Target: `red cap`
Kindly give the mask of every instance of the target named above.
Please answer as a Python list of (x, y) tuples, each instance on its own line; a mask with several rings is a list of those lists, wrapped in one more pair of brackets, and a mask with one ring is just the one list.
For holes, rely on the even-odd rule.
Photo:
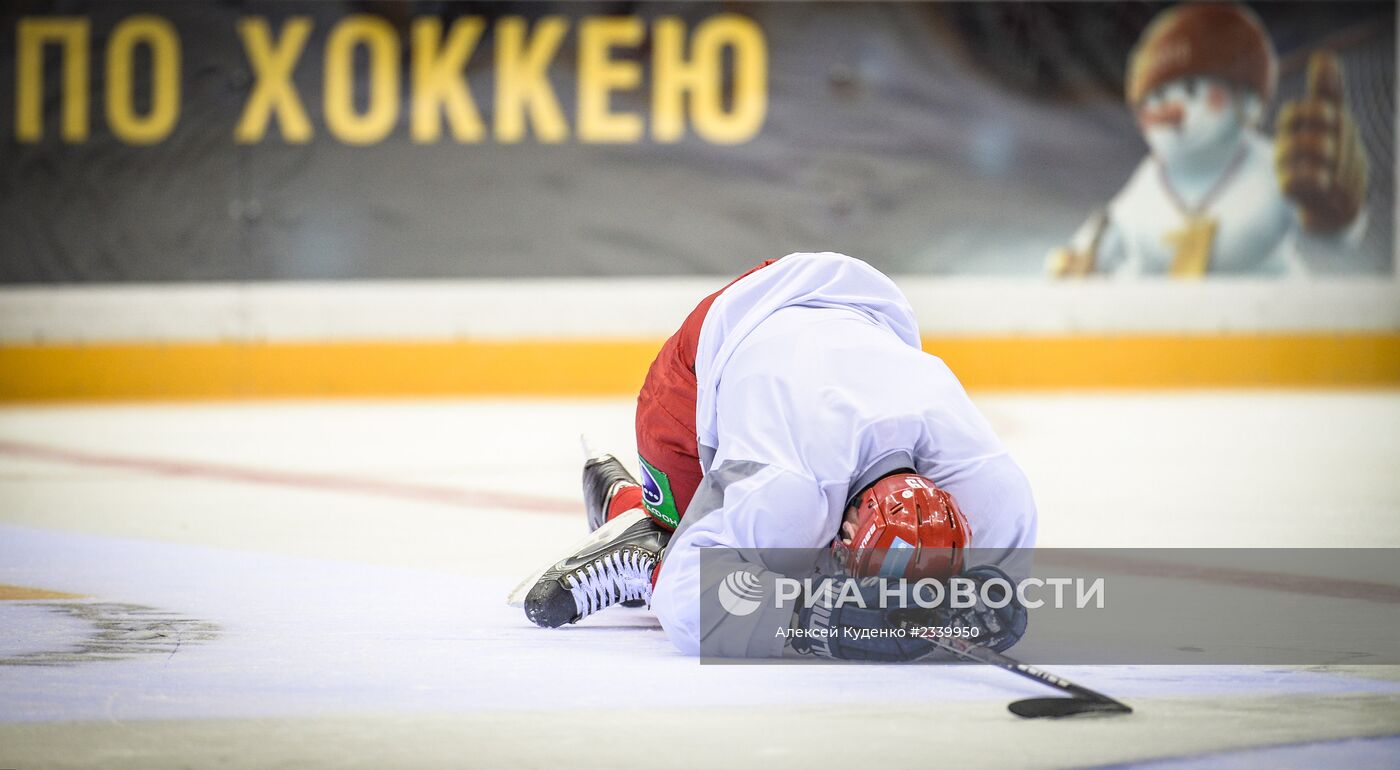
[(1233, 3), (1183, 3), (1161, 13), (1150, 23), (1130, 55), (1126, 84), (1127, 102), (1135, 108), (1158, 86), (1182, 77), (1206, 75), (1221, 78), (1237, 86), (1251, 88), (1265, 104), (1272, 98), (1277, 78), (1276, 56), (1268, 33), (1256, 14), (1246, 7)]

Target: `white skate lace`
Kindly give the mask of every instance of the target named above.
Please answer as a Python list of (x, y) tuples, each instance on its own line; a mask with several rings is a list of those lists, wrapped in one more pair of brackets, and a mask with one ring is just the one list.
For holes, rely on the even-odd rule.
[(652, 591), (651, 573), (655, 563), (654, 557), (640, 549), (630, 548), (620, 550), (591, 562), (567, 576), (563, 581), (573, 596), (580, 619), (619, 602), (635, 599), (644, 599), (649, 605)]

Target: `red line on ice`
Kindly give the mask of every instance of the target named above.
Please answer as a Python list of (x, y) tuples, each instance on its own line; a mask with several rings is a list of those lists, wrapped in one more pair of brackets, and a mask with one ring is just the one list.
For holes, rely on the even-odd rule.
[(579, 503), (555, 498), (466, 489), (456, 487), (407, 483), (331, 474), (275, 470), (222, 464), (103, 454), (5, 440), (0, 442), (0, 454), (88, 467), (112, 468), (165, 476), (173, 476), (345, 493), (352, 493), (474, 507), (549, 513), (578, 513)]
[[(415, 484), (327, 474), (272, 470), (230, 465), (101, 454), (0, 439), (0, 454), (88, 467), (114, 468), (152, 474), (377, 496), (464, 506), (547, 513), (576, 514), (580, 504), (562, 499), (421, 484)], [(1400, 603), (1400, 587), (1386, 584), (1284, 573), (1130, 559), (1100, 554), (1088, 557), (1078, 550), (1072, 564), (1146, 576), (1182, 578), (1282, 592), (1364, 600), (1392, 604)], [(1037, 561), (1056, 563), (1053, 548), (1039, 554)]]

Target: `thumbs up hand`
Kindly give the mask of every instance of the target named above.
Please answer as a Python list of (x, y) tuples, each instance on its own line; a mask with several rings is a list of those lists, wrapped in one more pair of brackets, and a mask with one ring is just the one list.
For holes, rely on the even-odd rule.
[(1367, 187), (1368, 161), (1351, 114), (1346, 107), (1341, 64), (1331, 51), (1318, 51), (1309, 60), (1306, 90), (1303, 98), (1283, 105), (1276, 120), (1275, 167), (1282, 193), (1297, 205), (1303, 227), (1310, 233), (1332, 233), (1342, 230), (1354, 221), (1364, 202)]

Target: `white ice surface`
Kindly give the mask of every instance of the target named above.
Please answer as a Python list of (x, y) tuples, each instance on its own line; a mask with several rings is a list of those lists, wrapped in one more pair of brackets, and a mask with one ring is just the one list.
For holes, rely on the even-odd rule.
[[(577, 499), (578, 432), (625, 457), (631, 450), (630, 403), (508, 401), (35, 408), (0, 410), (0, 583), (81, 594), (89, 601), (139, 605), (218, 627), (214, 638), (124, 657), (48, 666), (0, 666), (0, 767), (124, 762), (135, 765), (389, 762), (393, 765), (547, 763), (561, 757), (583, 766), (640, 764), (628, 746), (682, 745), (677, 733), (653, 725), (633, 739), (639, 713), (655, 724), (702, 723), (709, 732), (649, 763), (683, 765), (718, 759), (796, 765), (844, 756), (828, 739), (803, 741), (785, 720), (831, 732), (831, 719), (901, 736), (939, 729), (957, 742), (942, 752), (964, 766), (1051, 766), (1190, 755), (1211, 750), (1400, 732), (1400, 678), (1393, 670), (1214, 667), (1069, 667), (1063, 673), (1134, 703), (1140, 713), (1121, 721), (1050, 729), (1007, 716), (1005, 702), (1042, 691), (1004, 673), (972, 667), (705, 666), (676, 654), (646, 611), (614, 610), (565, 630), (537, 630), (502, 600), (516, 580), (583, 532)], [(998, 396), (977, 399), (1029, 474), (1040, 502), (1044, 545), (1259, 546), (1400, 546), (1400, 393), (1249, 393)], [(40, 602), (0, 600), (0, 658), (74, 644), (84, 625)], [(885, 741), (868, 755), (908, 764), (914, 744)], [(504, 508), (484, 504), (486, 493), (513, 495)]]

